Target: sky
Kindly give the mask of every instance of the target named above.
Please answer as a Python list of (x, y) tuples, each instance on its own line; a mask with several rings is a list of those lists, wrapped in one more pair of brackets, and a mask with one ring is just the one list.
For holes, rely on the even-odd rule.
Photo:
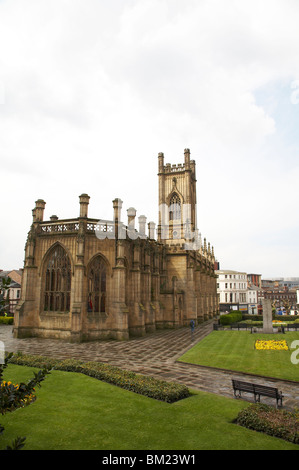
[(184, 148), (190, 148), (191, 158), (196, 160), (198, 229), (212, 246), (221, 268), (260, 274), (263, 279), (277, 277), (299, 277), (299, 226), (298, 211), (299, 179), (299, 1), (293, 0), (37, 0), (0, 0), (0, 154), (1, 196), (0, 270), (23, 268), (25, 242), (32, 222), (32, 210), (37, 199), (46, 200), (45, 221), (54, 214), (61, 218), (79, 217), (79, 195), (86, 192), (90, 197), (89, 216), (98, 219), (113, 219), (113, 199), (119, 196), (123, 200), (122, 219), (126, 222), (128, 208), (133, 207), (149, 221), (158, 222), (158, 153), (163, 151), (166, 163), (184, 163)]

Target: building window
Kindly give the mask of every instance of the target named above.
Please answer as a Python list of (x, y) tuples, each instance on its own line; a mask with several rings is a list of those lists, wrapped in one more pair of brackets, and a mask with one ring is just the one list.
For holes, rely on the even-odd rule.
[(88, 312), (98, 313), (106, 311), (106, 265), (102, 258), (98, 255), (92, 262), (89, 268), (88, 275)]
[(51, 250), (46, 267), (45, 277), (44, 304), (44, 311), (63, 312), (68, 312), (70, 309), (71, 276), (71, 265), (69, 257), (64, 249), (59, 244)]
[(169, 220), (177, 220), (181, 221), (181, 202), (179, 197), (175, 192), (170, 199), (169, 212)]

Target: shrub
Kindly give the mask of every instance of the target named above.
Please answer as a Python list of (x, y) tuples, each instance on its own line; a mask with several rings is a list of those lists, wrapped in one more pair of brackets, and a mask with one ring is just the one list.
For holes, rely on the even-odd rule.
[(293, 412), (284, 410), (280, 410), (270, 406), (262, 404), (254, 404), (242, 410), (241, 410), (236, 419), (237, 424), (253, 430), (265, 433), (294, 443), (299, 444), (299, 416), (298, 411)]
[(1, 316), (0, 317), (0, 324), (12, 325), (13, 323), (14, 318), (13, 317)]
[[(21, 407), (23, 407), (31, 403), (35, 398), (35, 387), (40, 386), (41, 382), (45, 379), (46, 375), (50, 373), (48, 369), (39, 370), (38, 373), (34, 373), (34, 378), (30, 379), (27, 383), (14, 384), (9, 381), (3, 381), (3, 372), (12, 358), (13, 352), (5, 356), (4, 364), (0, 364), (0, 412), (3, 416), (6, 412), (11, 412)], [(12, 445), (7, 447), (7, 450), (18, 450), (23, 448), (26, 437), (18, 437), (13, 441)], [(4, 427), (0, 424), (0, 435), (3, 435)]]
[(52, 368), (59, 370), (82, 373), (89, 376), (136, 393), (165, 402), (172, 403), (184, 398), (190, 396), (189, 389), (184, 385), (174, 383), (156, 379), (151, 377), (145, 376), (113, 366), (96, 362), (85, 362), (73, 359), (60, 360), (41, 356), (24, 355), (19, 353), (13, 356), (10, 360), (11, 363), (33, 367)]
[(242, 313), (237, 311), (236, 312), (232, 312), (228, 314), (222, 315), (220, 317), (220, 324), (223, 325), (228, 325), (242, 321)]

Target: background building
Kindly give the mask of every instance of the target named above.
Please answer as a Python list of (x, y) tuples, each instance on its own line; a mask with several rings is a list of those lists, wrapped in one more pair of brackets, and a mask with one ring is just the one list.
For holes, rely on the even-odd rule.
[(248, 312), (250, 314), (258, 314), (259, 297), (259, 288), (255, 285), (249, 285), (248, 288), (247, 294)]
[(248, 288), (247, 274), (245, 272), (241, 272), (230, 270), (216, 270), (217, 280), (217, 291), (218, 295), (219, 307), (220, 312), (226, 312), (232, 309), (246, 311), (248, 310), (247, 292)]
[(262, 275), (260, 274), (247, 274), (248, 285), (251, 286), (257, 286), (255, 287), (261, 288), (262, 284), (262, 280), (261, 279)]
[(4, 295), (8, 303), (7, 307), (4, 312), (8, 315), (14, 315), (16, 308), (21, 296), (21, 286), (22, 270), (16, 270), (6, 271), (0, 270), (0, 278), (6, 278), (4, 279), (11, 278), (11, 283), (9, 288), (5, 294), (0, 291), (0, 295)]

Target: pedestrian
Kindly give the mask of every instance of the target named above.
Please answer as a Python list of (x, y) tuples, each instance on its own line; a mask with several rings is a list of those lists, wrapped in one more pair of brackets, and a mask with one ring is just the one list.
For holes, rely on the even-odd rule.
[(192, 320), (190, 321), (191, 335), (191, 340), (193, 340), (193, 335), (195, 327), (195, 323), (194, 320)]

